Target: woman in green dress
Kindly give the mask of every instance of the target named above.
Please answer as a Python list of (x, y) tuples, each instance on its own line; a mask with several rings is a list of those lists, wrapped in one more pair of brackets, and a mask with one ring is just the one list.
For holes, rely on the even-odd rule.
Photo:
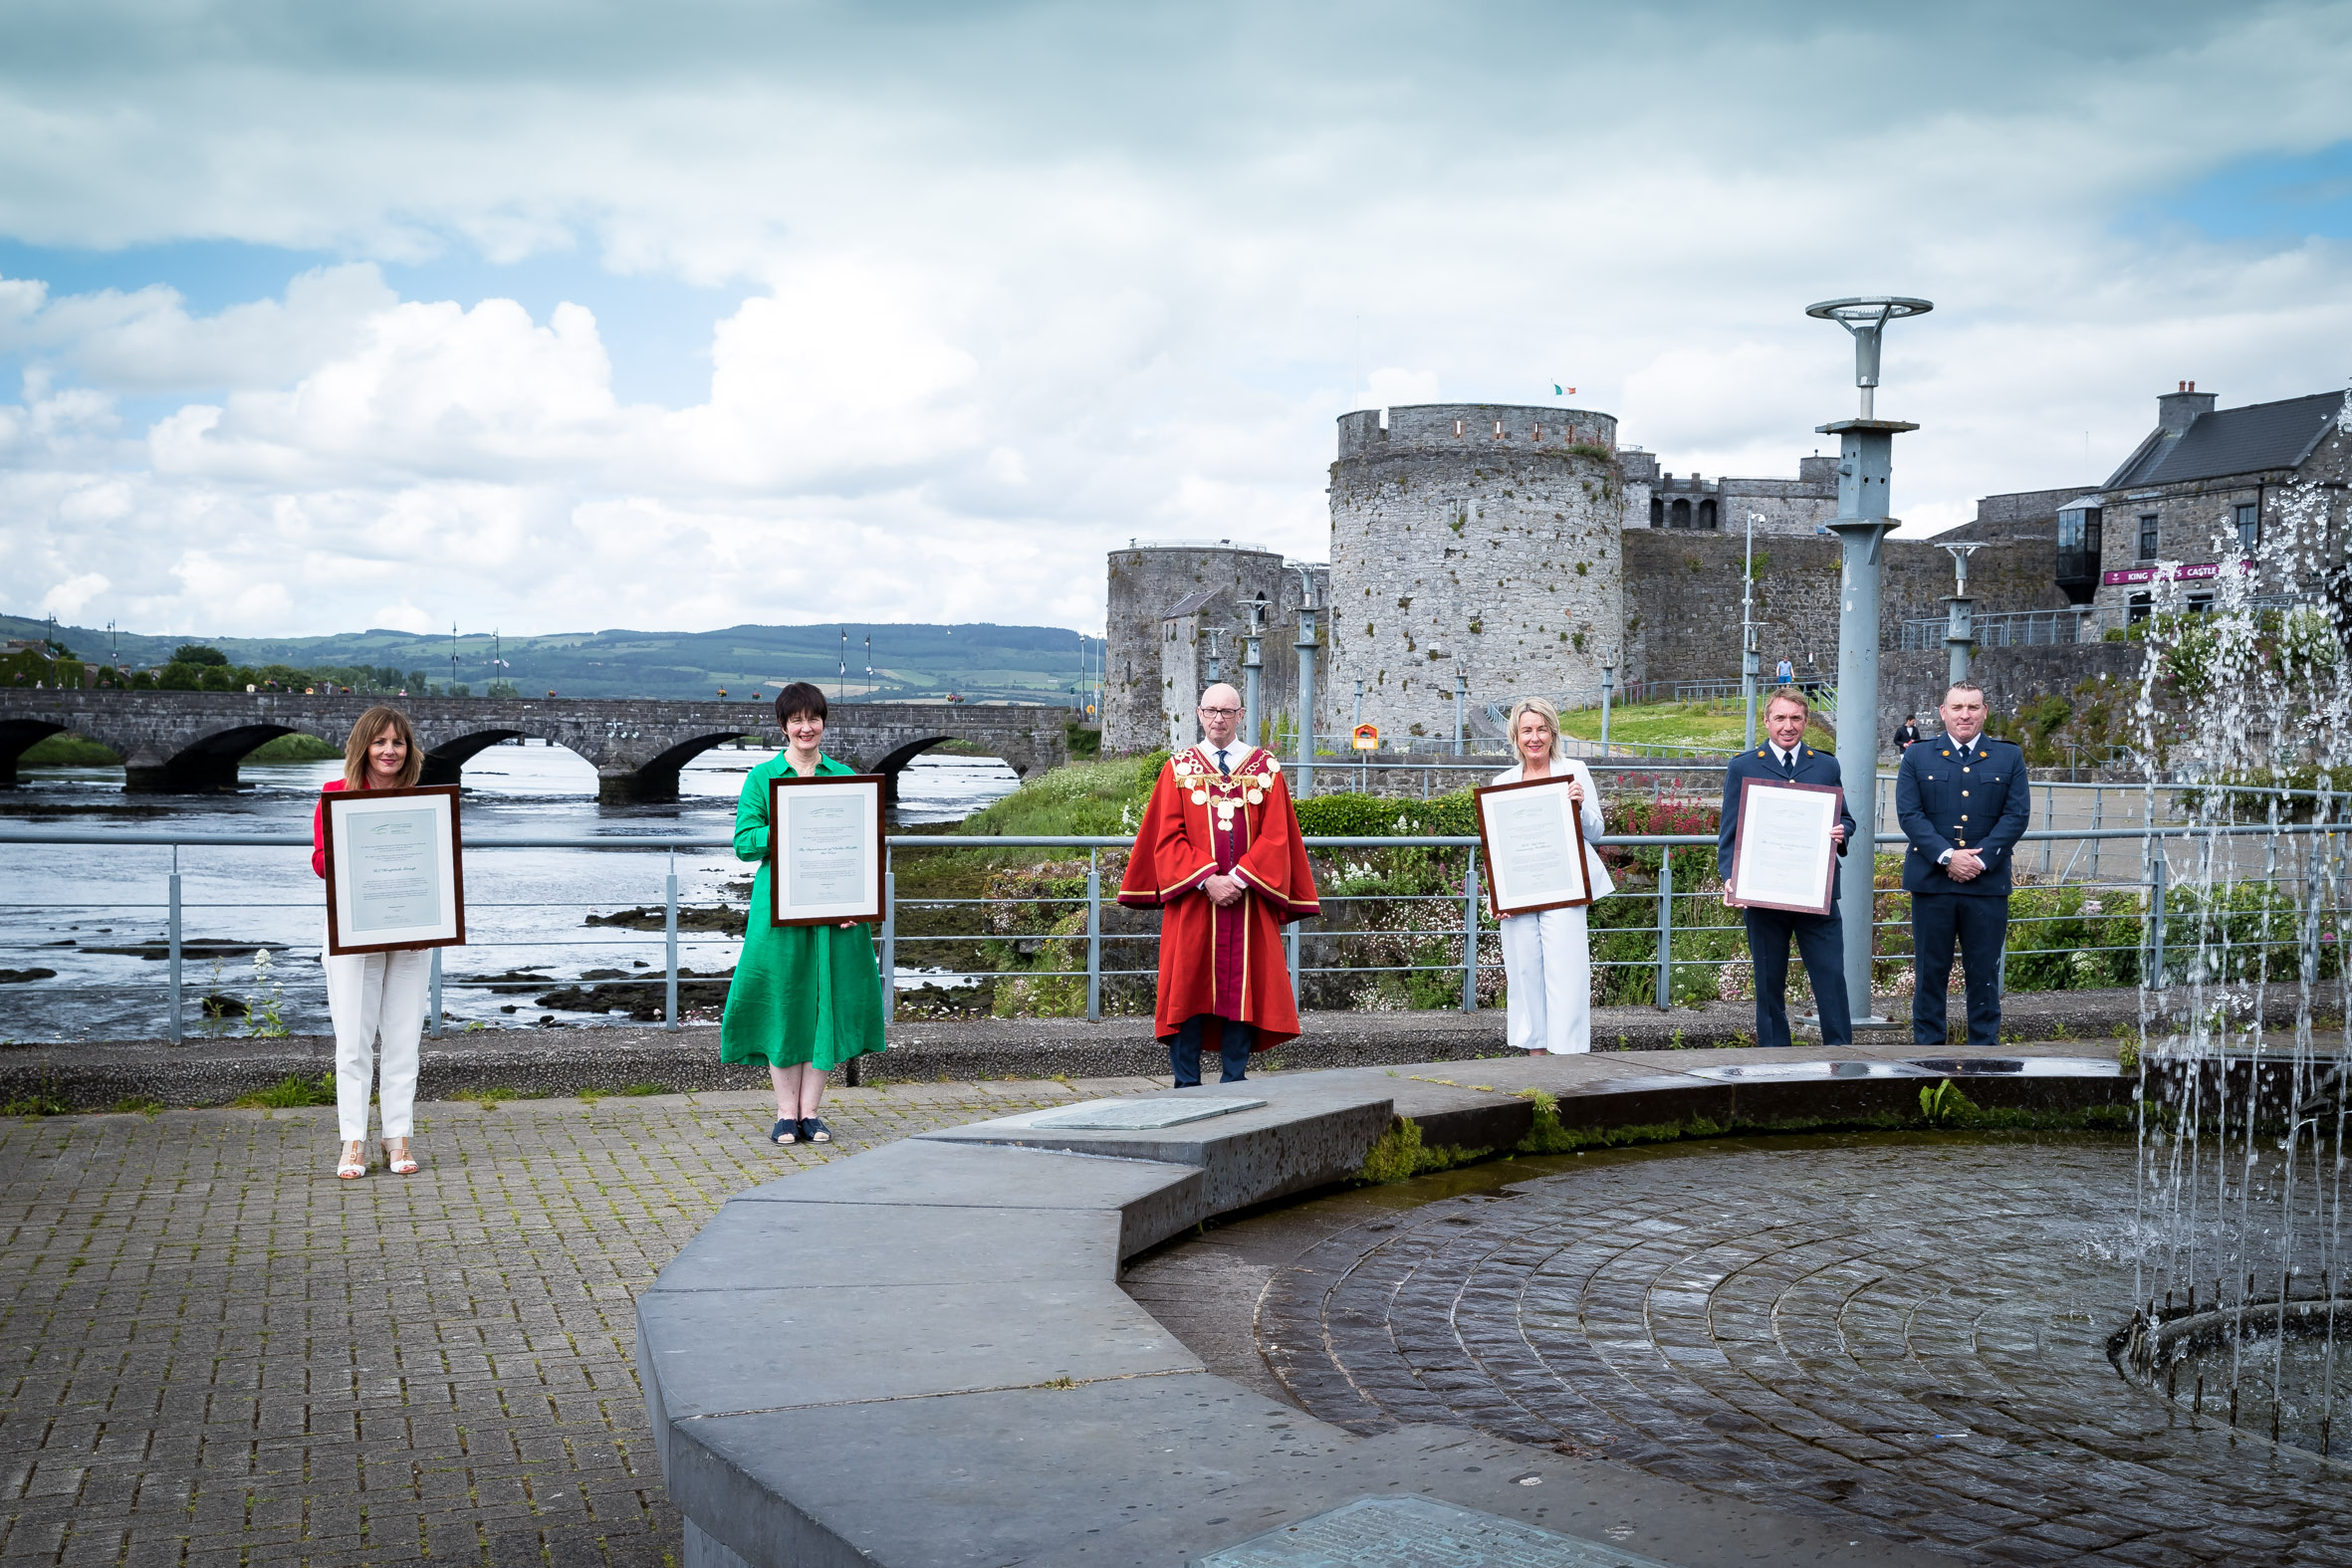
[(739, 859), (758, 862), (742, 951), (729, 990), (722, 1019), (721, 1061), (766, 1064), (775, 1089), (778, 1117), (770, 1136), (779, 1145), (831, 1142), (830, 1132), (817, 1114), (831, 1069), (857, 1056), (885, 1048), (879, 973), (867, 925), (778, 927), (771, 922), (771, 781), (789, 774), (804, 778), (856, 773), (819, 751), (826, 720), (826, 699), (816, 685), (795, 682), (780, 693), (775, 707), (788, 744), (774, 759), (752, 770), (739, 798), (734, 845)]

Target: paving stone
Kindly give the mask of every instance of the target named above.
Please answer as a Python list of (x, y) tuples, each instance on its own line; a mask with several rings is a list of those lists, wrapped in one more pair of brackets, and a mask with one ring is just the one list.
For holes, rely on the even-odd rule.
[(922, 1085), (833, 1092), (824, 1107), (836, 1144), (779, 1150), (763, 1141), (774, 1110), (756, 1093), (419, 1106), (420, 1175), (336, 1181), (334, 1111), (171, 1111), (158, 1115), (0, 1119), (0, 1565), (97, 1561), (121, 1565), (579, 1563), (645, 1568), (681, 1561), (681, 1524), (662, 1487), (634, 1369), (635, 1296), (731, 1196), (935, 1127), (1132, 1090), (1121, 1083)]
[[(2352, 1564), (2352, 1495), (2317, 1457), (2232, 1439), (2116, 1379), (2100, 1339), (2130, 1312), (2129, 1267), (2113, 1263), (2132, 1189), (2132, 1146), (2120, 1140), (2061, 1137), (1935, 1145), (1922, 1139), (1847, 1137), (1740, 1141), (1485, 1167), (1416, 1183), (1453, 1194), (1349, 1195), (1234, 1221), (1212, 1232), (1223, 1258), (1246, 1257), (1268, 1275), (1251, 1331), (1287, 1398), (1353, 1431), (1427, 1420), (1523, 1438), (1542, 1424), (1608, 1457), (1691, 1485), (1898, 1533), (1974, 1563), (2282, 1561)], [(1182, 1241), (1137, 1263), (1125, 1282), (1162, 1300), (1183, 1295), (1198, 1242)], [(1196, 1317), (1169, 1320), (1216, 1371), (1221, 1329)], [(2123, 1195), (2113, 1206), (2083, 1202), (2100, 1189)]]

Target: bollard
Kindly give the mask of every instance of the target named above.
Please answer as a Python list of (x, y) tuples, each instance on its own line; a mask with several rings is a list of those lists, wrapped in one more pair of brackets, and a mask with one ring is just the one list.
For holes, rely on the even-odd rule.
[(1672, 934), (1671, 901), (1673, 894), (1672, 849), (1668, 847), (1662, 849), (1660, 874), (1656, 990), (1656, 1008), (1662, 1011), (1671, 1008), (1671, 948)]
[[(1090, 848), (1089, 852), (1086, 960), (1087, 968), (1087, 1019), (1098, 1022), (1100, 1016), (1101, 918), (1099, 848)], [(1294, 994), (1296, 986), (1295, 961), (1294, 945), (1293, 972)]]
[(1477, 1011), (1477, 977), (1479, 932), (1478, 903), (1478, 852), (1476, 848), (1467, 849), (1464, 879), (1464, 926), (1465, 944), (1464, 977), (1461, 1010), (1466, 1013)]
[(172, 868), (168, 876), (167, 923), (169, 1010), (169, 1039), (175, 1045), (181, 1043), (183, 1036), (181, 877), (178, 866), (178, 847), (172, 845)]
[(665, 895), (665, 1028), (673, 1032), (678, 1028), (677, 880), (675, 873), (675, 848), (668, 851), (668, 870)]
[(429, 1033), (432, 1038), (441, 1038), (443, 1033), (442, 1001), (442, 950), (437, 947), (431, 950), (429, 970)]
[(883, 1016), (885, 1023), (895, 1020), (895, 876), (889, 847), (885, 843), (883, 861), (884, 910), (880, 936), (880, 979)]

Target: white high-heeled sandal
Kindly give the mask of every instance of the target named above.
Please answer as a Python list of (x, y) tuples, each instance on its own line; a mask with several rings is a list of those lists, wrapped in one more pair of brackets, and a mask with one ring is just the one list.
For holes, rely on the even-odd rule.
[(403, 1137), (396, 1140), (386, 1139), (383, 1146), (387, 1168), (392, 1174), (405, 1175), (414, 1174), (421, 1168), (410, 1152), (407, 1138)]
[(364, 1140), (345, 1142), (336, 1173), (338, 1179), (347, 1180), (362, 1178), (367, 1174), (367, 1167), (364, 1157)]

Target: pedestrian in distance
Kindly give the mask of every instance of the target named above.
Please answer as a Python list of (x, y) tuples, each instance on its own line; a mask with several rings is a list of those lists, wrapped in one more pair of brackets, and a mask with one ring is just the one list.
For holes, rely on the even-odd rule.
[(830, 1071), (861, 1055), (885, 1049), (881, 981), (869, 926), (856, 921), (830, 926), (778, 926), (773, 922), (771, 782), (780, 777), (848, 776), (857, 772), (820, 750), (828, 715), (825, 697), (817, 685), (797, 681), (781, 691), (774, 706), (787, 746), (750, 772), (739, 797), (734, 845), (738, 860), (757, 862), (743, 948), (728, 990), (721, 1024), (721, 1062), (765, 1064), (770, 1074), (778, 1114), (769, 1138), (777, 1145), (831, 1142), (831, 1132), (818, 1114)]
[[(1743, 910), (1755, 981), (1758, 1045), (1784, 1048), (1792, 1043), (1785, 1003), (1790, 943), (1793, 939), (1812, 989), (1824, 1047), (1852, 1045), (1851, 1008), (1843, 968), (1843, 931), (1840, 911), (1834, 903), (1826, 916), (1750, 906)], [(1719, 832), (1719, 873), (1724, 879), (1724, 903), (1735, 904), (1734, 872), (1742, 795), (1752, 780), (1843, 787), (1839, 760), (1803, 743), (1803, 733), (1810, 716), (1808, 701), (1793, 689), (1774, 693), (1765, 710), (1766, 746), (1735, 757), (1727, 767)], [(1838, 821), (1830, 830), (1839, 858), (1846, 856), (1856, 825), (1841, 795)]]
[(1915, 722), (1916, 714), (1905, 714), (1903, 723), (1894, 734), (1894, 744), (1899, 754), (1904, 752), (1922, 739)]
[(2000, 1015), (2000, 965), (2007, 930), (2013, 847), (2027, 827), (2030, 807), (2029, 780), (2021, 751), (2016, 745), (1983, 736), (1988, 711), (1981, 686), (1964, 680), (1949, 687), (1940, 709), (1945, 734), (1907, 749), (1897, 772), (1896, 812), (1907, 841), (1902, 885), (1911, 895), (1916, 974), (1912, 1015), (1915, 1045), (1942, 1047), (1947, 1043), (1947, 994), (1956, 941), (1964, 970), (1970, 1045), (1999, 1044)]
[[(328, 954), (323, 942), (321, 955), (336, 1045), (337, 1106), (342, 1149), (336, 1175), (345, 1181), (364, 1177), (369, 1169), (365, 1151), (371, 1085), (379, 1102), (383, 1158), (389, 1172), (410, 1176), (420, 1168), (410, 1149), (421, 1036), (431, 965), (429, 949), (403, 949), (345, 955)], [(327, 782), (315, 810), (313, 868), (318, 877), (326, 878), (326, 794), (349, 789), (413, 788), (422, 773), (423, 757), (408, 716), (394, 707), (368, 707), (349, 734), (342, 778)]]
[(1241, 698), (1231, 685), (1215, 684), (1202, 693), (1197, 713), (1204, 740), (1175, 754), (1159, 773), (1117, 895), (1121, 906), (1162, 910), (1154, 1032), (1169, 1047), (1172, 1078), (1177, 1088), (1199, 1085), (1204, 1047), (1218, 1051), (1224, 1083), (1245, 1081), (1249, 1055), (1295, 1037), (1300, 1027), (1282, 940), (1282, 926), (1319, 913), (1316, 891), (1281, 767), (1272, 753), (1237, 738)]
[(1792, 684), (1795, 678), (1794, 668), (1791, 660), (1784, 656), (1777, 661), (1775, 668), (1775, 684), (1784, 686)]
[[(1506, 969), (1507, 1041), (1530, 1055), (1588, 1053), (1591, 1047), (1591, 984), (1586, 907), (1578, 906), (1505, 916), (1500, 921), (1500, 941)], [(1509, 727), (1520, 762), (1492, 781), (1497, 786), (1564, 776), (1584, 836), (1585, 871), (1595, 900), (1613, 894), (1613, 883), (1592, 841), (1605, 830), (1597, 787), (1585, 763), (1562, 756), (1556, 708), (1542, 699), (1524, 699), (1513, 708)]]

